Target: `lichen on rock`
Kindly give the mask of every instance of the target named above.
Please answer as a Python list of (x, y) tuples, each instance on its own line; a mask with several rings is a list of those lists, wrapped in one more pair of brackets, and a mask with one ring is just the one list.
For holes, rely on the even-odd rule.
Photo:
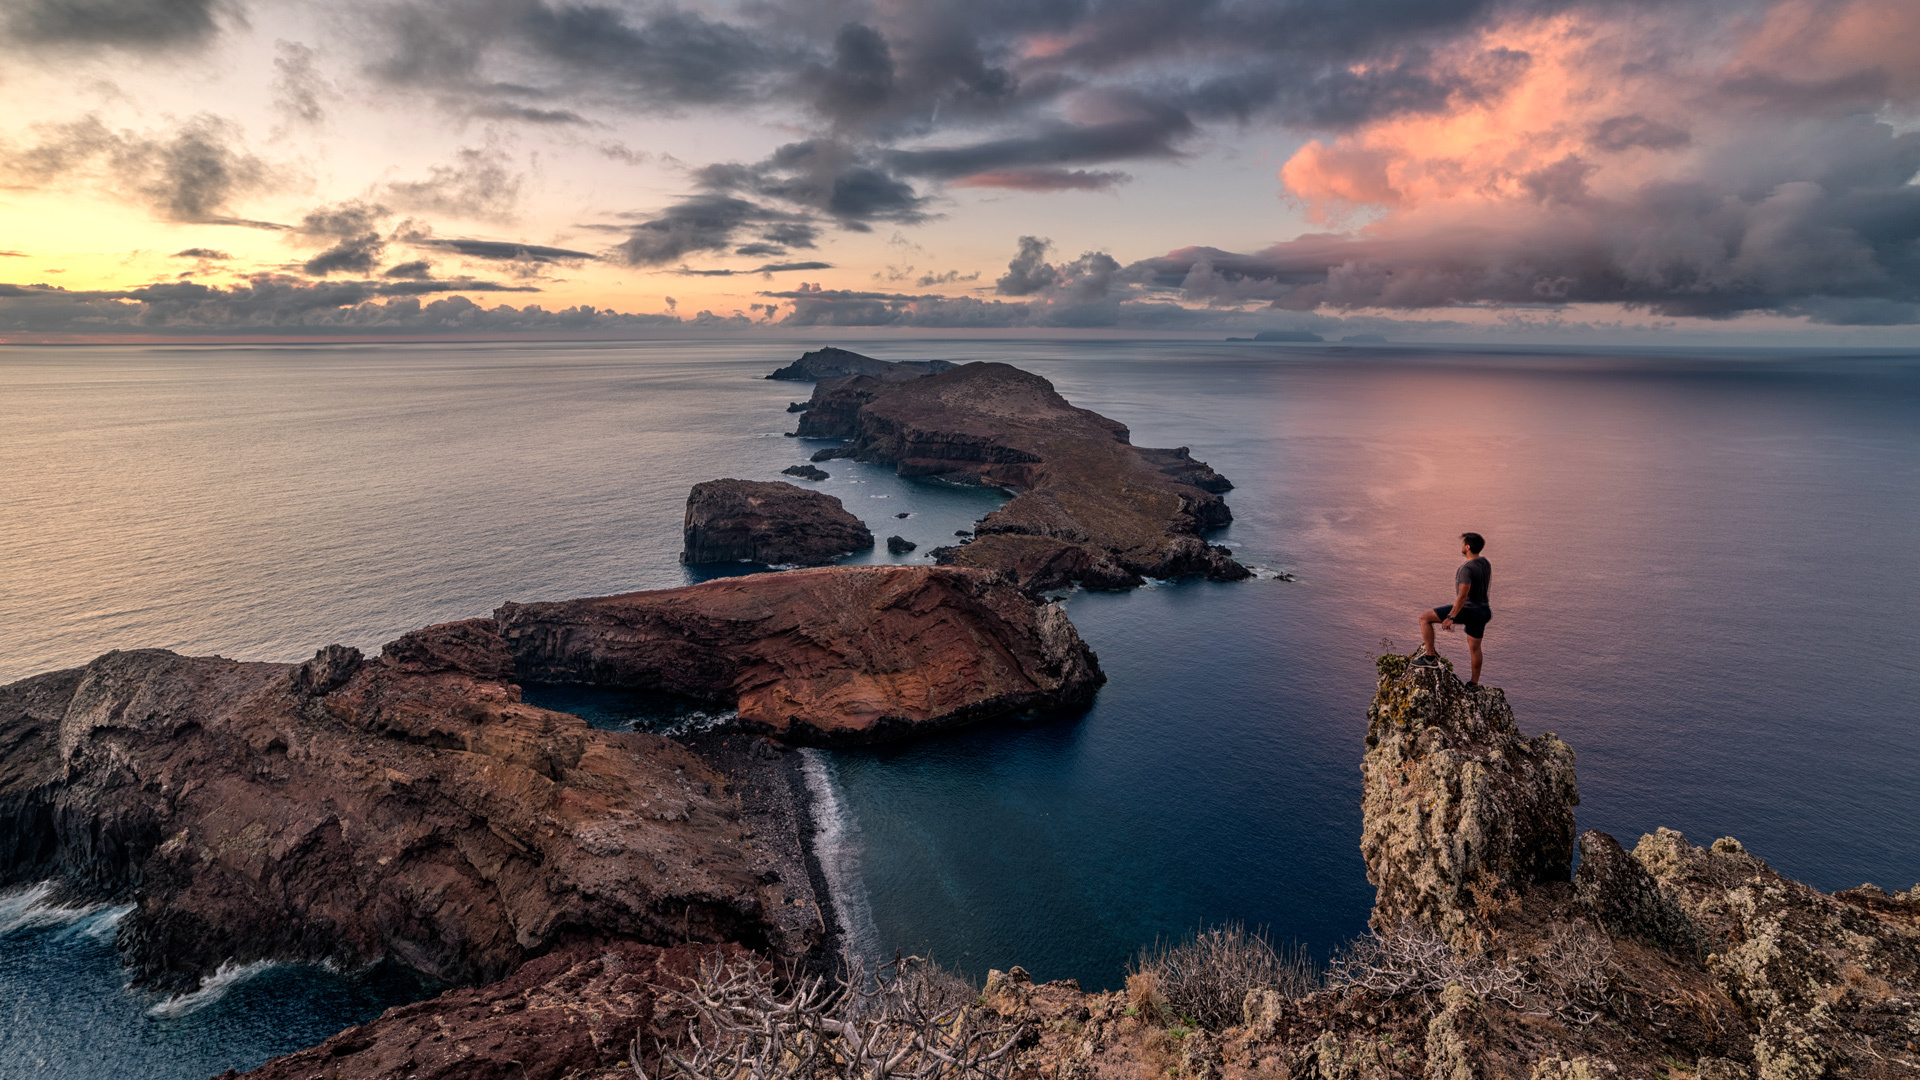
[(1445, 669), (1413, 667), (1397, 656), (1381, 658), (1377, 693), (1369, 712), (1361, 847), (1377, 894), (1370, 925), (1383, 934), (1406, 923), (1430, 927), (1460, 946), (1469, 944), (1485, 908), (1507, 903), (1533, 884), (1569, 879), (1574, 846), (1573, 807), (1578, 803), (1573, 750), (1550, 732), (1530, 739), (1521, 735), (1502, 690), (1465, 687)]

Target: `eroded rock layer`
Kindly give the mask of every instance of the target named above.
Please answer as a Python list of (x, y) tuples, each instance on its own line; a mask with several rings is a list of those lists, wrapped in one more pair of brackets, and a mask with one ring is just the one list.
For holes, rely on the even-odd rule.
[(131, 897), (137, 906), (120, 929), (120, 948), (142, 982), (188, 989), (228, 960), (303, 959), (357, 966), (385, 957), (454, 983), (495, 980), (582, 928), (649, 942), (740, 941), (797, 956), (818, 940), (819, 924), (804, 874), (782, 876), (745, 835), (724, 779), (681, 746), (657, 736), (596, 731), (576, 717), (526, 706), (512, 682), (512, 659), (490, 620), (475, 620), (414, 631), (364, 663), (356, 650), (331, 646), (304, 665), (252, 664), (152, 650), (108, 653), (81, 669), (42, 675), (0, 689), (0, 885), (56, 877), (75, 895)]
[[(803, 489), (789, 483), (723, 479), (693, 485), (685, 509), (683, 562), (691, 564), (746, 562), (774, 565), (820, 565), (874, 546), (873, 535), (862, 521), (845, 510), (839, 499), (818, 491)], [(795, 473), (811, 479), (823, 479), (828, 475), (818, 470)]]
[(561, 602), (505, 605), (495, 614), (521, 679), (667, 691), (734, 705), (742, 723), (794, 742), (833, 744), (876, 741), (1015, 711), (1057, 708), (1083, 701), (1104, 681), (1095, 657), (1057, 605), (1035, 603), (993, 573), (927, 566), (824, 567), (723, 579), (676, 589)]
[(1126, 426), (1070, 404), (1042, 377), (1000, 363), (971, 363), (946, 372), (897, 382), (862, 376), (820, 383), (797, 429), (799, 437), (846, 439), (846, 445), (817, 454), (891, 464), (902, 474), (1009, 488), (1016, 496), (977, 524), (973, 542), (941, 553), (943, 564), (1007, 571), (1031, 591), (1077, 582), (1093, 587), (1122, 588), (1141, 584), (1144, 577), (1204, 576), (1235, 581), (1250, 574), (1225, 549), (1205, 543), (1201, 532), (1231, 523), (1231, 514), (1220, 495), (1232, 485), (1183, 448), (1162, 450), (1132, 447)]

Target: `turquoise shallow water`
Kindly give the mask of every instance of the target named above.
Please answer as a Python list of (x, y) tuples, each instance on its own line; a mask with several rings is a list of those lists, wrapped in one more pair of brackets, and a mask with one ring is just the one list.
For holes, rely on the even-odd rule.
[[(1579, 753), (1582, 823), (1631, 839), (1663, 823), (1701, 840), (1732, 833), (1785, 872), (1826, 888), (1920, 880), (1920, 711), (1914, 703), (1920, 575), (1911, 564), (1920, 506), (1920, 356), (1347, 350), (1169, 342), (888, 341), (865, 350), (891, 358), (1009, 359), (1050, 377), (1072, 401), (1128, 422), (1142, 445), (1187, 445), (1234, 481), (1235, 524), (1218, 537), (1251, 563), (1292, 571), (1299, 580), (1172, 584), (1064, 601), (1113, 679), (1084, 715), (958, 731), (912, 745), (818, 755), (814, 764), (839, 812), (829, 850), (862, 948), (926, 950), (973, 973), (1020, 962), (1037, 976), (1112, 986), (1135, 948), (1211, 920), (1242, 919), (1321, 952), (1360, 929), (1370, 897), (1357, 852), (1360, 738), (1380, 638), (1411, 645), (1415, 611), (1447, 599), (1460, 530), (1485, 532), (1495, 570), (1487, 680), (1507, 688), (1526, 731), (1557, 730)], [(721, 475), (771, 480), (814, 447), (779, 437), (804, 386), (756, 378), (814, 343), (4, 350), (0, 363), (0, 680), (80, 662), (108, 648), (150, 645), (290, 661), (331, 640), (372, 647), (412, 627), (525, 601), (674, 585), (691, 579), (676, 560), (686, 487)], [(124, 993), (111, 952), (55, 932), (0, 933), (0, 1016), (0, 1077), (32, 1046), (56, 1076), (199, 1076), (288, 1046), (158, 1022), (141, 1007), (95, 1007)], [(927, 549), (992, 506), (993, 494), (899, 480), (878, 468), (833, 461), (826, 485), (883, 537), (898, 531)], [(228, 989), (236, 1032), (277, 1017), (359, 1018), (381, 1005), (325, 971), (276, 968)]]

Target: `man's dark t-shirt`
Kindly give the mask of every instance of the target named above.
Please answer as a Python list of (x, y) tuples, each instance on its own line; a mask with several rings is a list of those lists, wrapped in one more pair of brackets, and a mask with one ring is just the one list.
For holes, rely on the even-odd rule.
[(1469, 587), (1466, 603), (1484, 608), (1490, 608), (1488, 597), (1488, 587), (1490, 583), (1491, 569), (1489, 561), (1483, 556), (1477, 556), (1461, 564), (1456, 573), (1455, 584), (1467, 583)]

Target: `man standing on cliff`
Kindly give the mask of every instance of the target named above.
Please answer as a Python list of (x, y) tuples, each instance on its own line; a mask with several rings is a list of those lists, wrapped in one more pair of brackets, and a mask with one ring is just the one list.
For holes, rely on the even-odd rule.
[(1456, 572), (1456, 597), (1450, 605), (1442, 605), (1421, 614), (1420, 620), (1424, 651), (1410, 663), (1417, 667), (1438, 667), (1439, 662), (1435, 649), (1435, 623), (1450, 631), (1458, 624), (1466, 629), (1471, 659), (1471, 678), (1467, 685), (1478, 688), (1482, 666), (1482, 640), (1491, 612), (1488, 595), (1491, 573), (1490, 562), (1480, 554), (1486, 542), (1479, 533), (1468, 532), (1461, 535), (1461, 553), (1466, 559)]

